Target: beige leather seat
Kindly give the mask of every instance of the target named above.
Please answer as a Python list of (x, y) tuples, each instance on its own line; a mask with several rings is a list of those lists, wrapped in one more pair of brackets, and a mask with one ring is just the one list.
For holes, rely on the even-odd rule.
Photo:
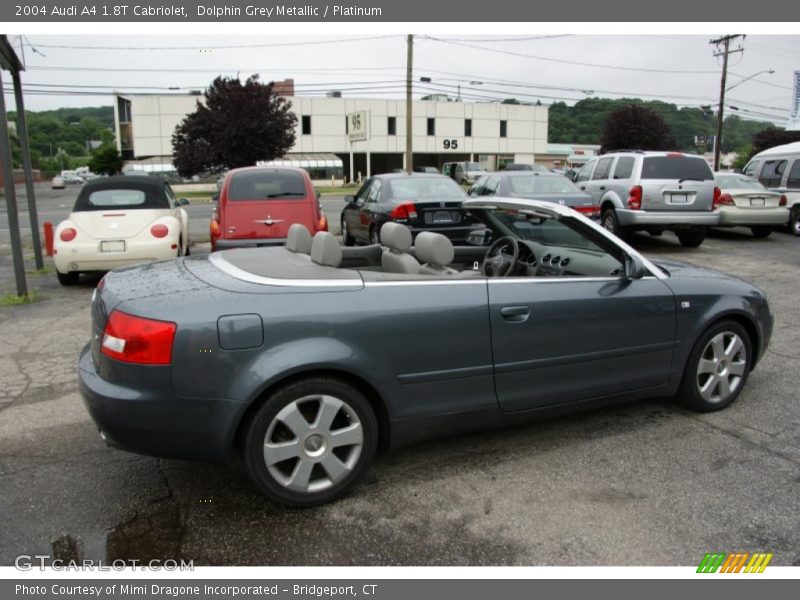
[(342, 260), (342, 250), (340, 244), (333, 234), (323, 231), (316, 233), (312, 241), (311, 251), (310, 255), (313, 262), (323, 266), (340, 267)]
[(381, 261), (383, 271), (389, 273), (419, 274), (420, 263), (411, 255), (407, 253), (412, 244), (412, 235), (410, 230), (403, 225), (389, 221), (383, 225), (380, 232), (381, 243), (387, 248), (382, 252)]
[(447, 276), (457, 275), (458, 271), (449, 267), (454, 258), (454, 249), (451, 241), (444, 235), (432, 232), (420, 232), (415, 240), (414, 249), (417, 258), (423, 263), (419, 270), (420, 274)]
[(312, 236), (306, 227), (296, 222), (289, 227), (286, 240), (286, 248), (290, 251), (296, 253), (310, 255), (312, 246)]

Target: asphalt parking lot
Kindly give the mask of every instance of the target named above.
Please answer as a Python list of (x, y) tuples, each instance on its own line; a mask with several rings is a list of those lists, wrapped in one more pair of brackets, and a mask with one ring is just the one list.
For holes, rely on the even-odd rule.
[[(645, 401), (503, 430), (436, 441), (379, 457), (366, 480), (349, 497), (328, 506), (301, 511), (275, 505), (257, 494), (238, 465), (209, 465), (139, 456), (104, 447), (81, 402), (75, 371), (76, 356), (89, 337), (91, 280), (72, 288), (60, 288), (52, 272), (28, 276), (39, 300), (26, 306), (0, 307), (0, 526), (0, 564), (9, 565), (18, 554), (53, 554), (67, 557), (116, 559), (185, 558), (203, 565), (697, 565), (706, 552), (762, 551), (775, 553), (772, 565), (800, 565), (800, 407), (796, 374), (800, 369), (800, 325), (796, 316), (800, 289), (800, 239), (779, 231), (760, 241), (739, 229), (713, 233), (699, 249), (683, 249), (670, 233), (658, 238), (638, 234), (633, 244), (650, 257), (667, 257), (719, 269), (754, 281), (767, 291), (776, 320), (772, 344), (738, 401), (724, 412), (702, 415), (687, 412), (668, 401)], [(13, 276), (7, 245), (0, 249), (0, 289), (11, 292)], [(339, 198), (326, 202), (333, 215)]]

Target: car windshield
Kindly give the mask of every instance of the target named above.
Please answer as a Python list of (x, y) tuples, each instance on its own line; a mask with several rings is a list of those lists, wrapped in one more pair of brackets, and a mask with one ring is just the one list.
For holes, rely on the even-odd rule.
[(533, 194), (566, 194), (579, 193), (577, 186), (573, 183), (565, 178), (560, 176), (539, 176), (531, 174), (509, 177), (508, 180), (510, 190), (513, 196), (529, 196)]
[(276, 199), (302, 199), (306, 197), (305, 181), (301, 174), (295, 171), (275, 169), (244, 171), (233, 175), (228, 192), (228, 200), (237, 201)]
[(529, 214), (515, 210), (497, 209), (486, 211), (486, 220), (492, 229), (492, 221), (497, 221), (503, 226), (499, 229), (509, 232), (519, 239), (533, 241), (546, 246), (568, 247), (596, 252), (605, 252), (602, 248), (580, 233), (571, 228), (562, 221), (557, 219), (544, 216)]
[(446, 200), (456, 200), (463, 199), (465, 194), (461, 187), (450, 178), (442, 177), (405, 177), (390, 180), (388, 187), (390, 199), (405, 201)]
[(766, 189), (761, 183), (753, 179), (737, 175), (718, 175), (716, 178), (717, 185), (722, 189), (750, 189), (754, 190), (765, 191)]
[(641, 179), (684, 180), (713, 180), (713, 175), (711, 169), (704, 159), (697, 157), (692, 157), (679, 154), (672, 155), (644, 157)]
[(92, 208), (132, 208), (141, 207), (145, 204), (147, 197), (144, 191), (136, 189), (108, 189), (104, 190), (100, 190), (90, 193), (88, 197), (88, 205)]

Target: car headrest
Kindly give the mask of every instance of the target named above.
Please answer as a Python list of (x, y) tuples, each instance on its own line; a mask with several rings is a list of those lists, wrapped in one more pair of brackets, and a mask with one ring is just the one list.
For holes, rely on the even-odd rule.
[(412, 246), (412, 236), (411, 232), (406, 226), (392, 222), (387, 222), (382, 227), (380, 233), (381, 243), (392, 250), (399, 252), (405, 252)]
[(420, 262), (436, 266), (446, 266), (453, 262), (454, 256), (454, 248), (451, 241), (442, 234), (427, 231), (419, 233), (416, 239), (414, 247), (416, 256)]
[(332, 233), (322, 231), (316, 233), (313, 239), (311, 247), (311, 260), (318, 264), (326, 266), (339, 267), (342, 261), (342, 252), (340, 244)]
[(299, 223), (294, 223), (289, 227), (286, 242), (286, 248), (290, 251), (297, 253), (310, 254), (312, 246), (312, 236), (306, 227)]

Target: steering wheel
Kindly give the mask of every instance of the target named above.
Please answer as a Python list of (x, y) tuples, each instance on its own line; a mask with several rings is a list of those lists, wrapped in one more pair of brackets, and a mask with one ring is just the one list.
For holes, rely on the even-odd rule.
[[(484, 257), (481, 269), (482, 274), (487, 277), (502, 277), (509, 276), (512, 272), (514, 267), (517, 263), (520, 251), (518, 242), (513, 237), (502, 237), (492, 244)], [(512, 254), (506, 252), (510, 247)]]

